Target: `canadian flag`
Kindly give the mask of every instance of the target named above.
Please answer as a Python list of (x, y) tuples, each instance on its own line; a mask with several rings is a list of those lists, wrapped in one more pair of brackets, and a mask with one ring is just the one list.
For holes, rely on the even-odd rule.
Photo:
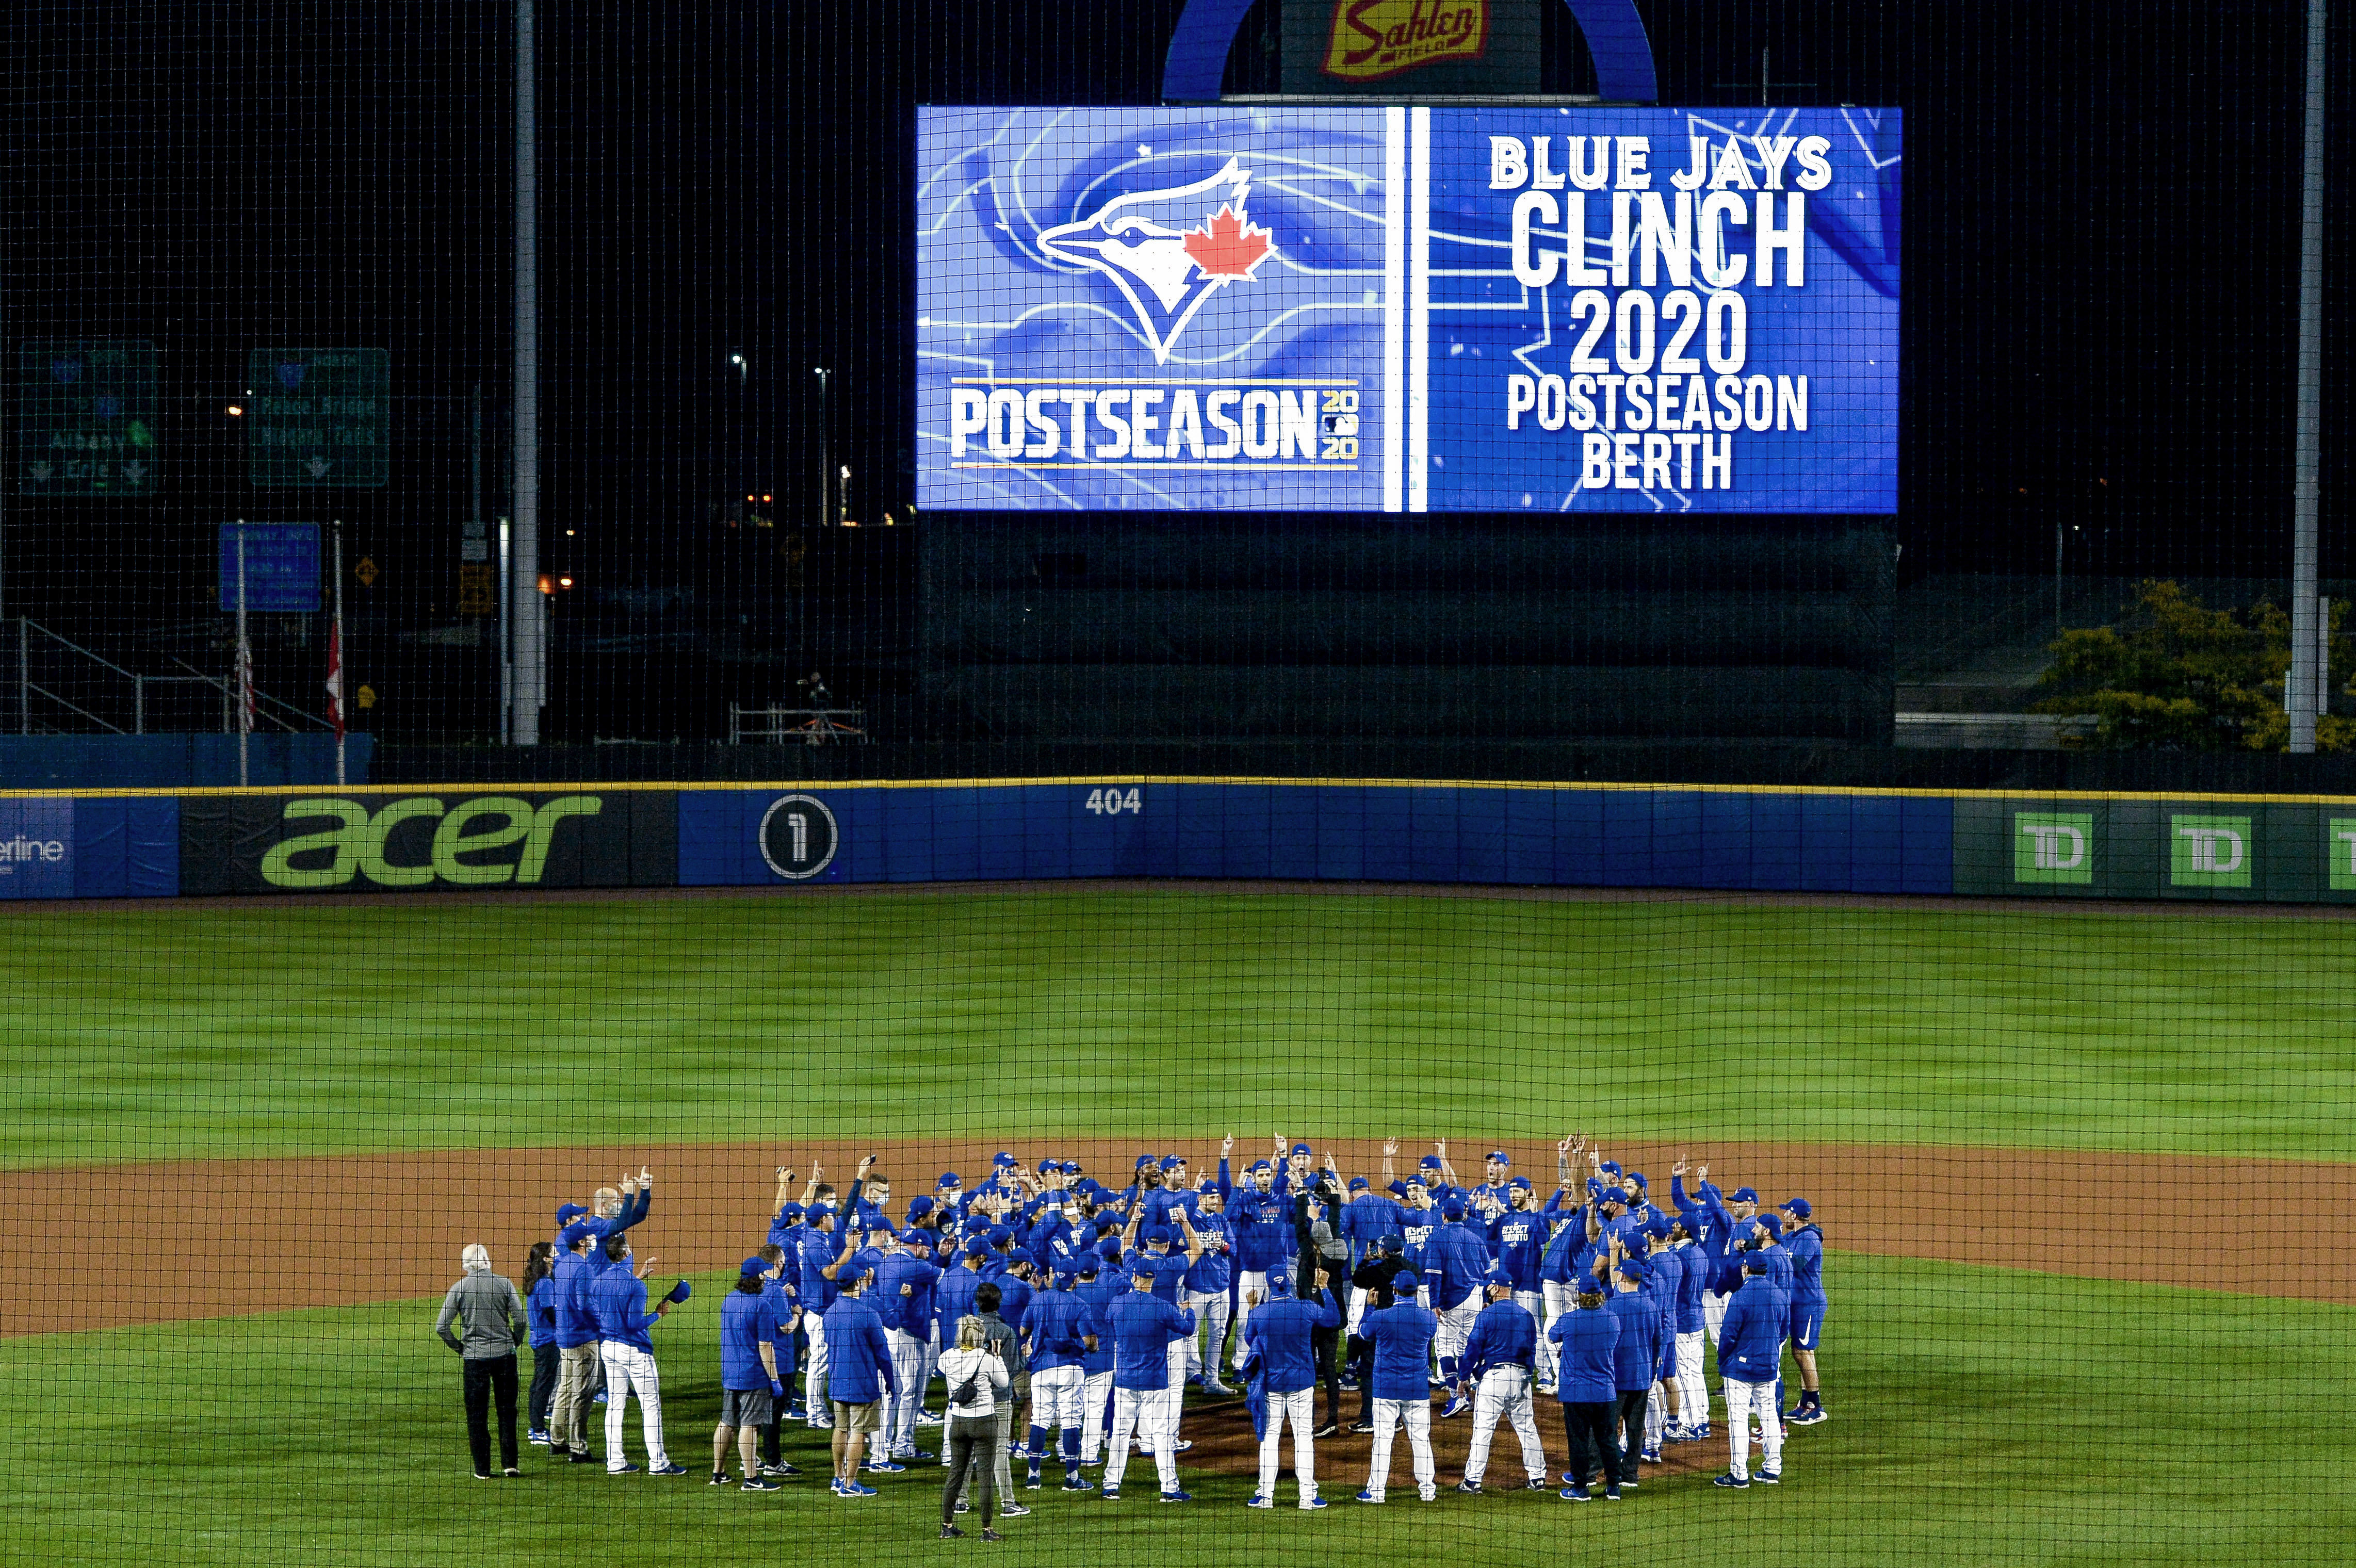
[(345, 739), (346, 733), (343, 686), (343, 671), (340, 645), (340, 625), (331, 628), (325, 688), (328, 695), (327, 715), (335, 735), (339, 743)]

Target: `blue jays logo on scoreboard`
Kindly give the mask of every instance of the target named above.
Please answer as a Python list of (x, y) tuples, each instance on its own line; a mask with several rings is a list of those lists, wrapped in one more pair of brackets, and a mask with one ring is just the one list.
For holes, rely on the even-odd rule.
[(918, 123), (918, 503), (930, 509), (1886, 512), (1895, 509), (1901, 118), (1897, 112), (1221, 107), (1181, 110), (924, 109)]

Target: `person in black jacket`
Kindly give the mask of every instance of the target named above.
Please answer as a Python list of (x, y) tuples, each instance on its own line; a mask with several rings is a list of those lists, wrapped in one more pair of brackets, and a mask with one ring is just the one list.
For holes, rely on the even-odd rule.
[[(1294, 1279), (1310, 1291), (1322, 1273), (1338, 1278), (1347, 1266), (1348, 1246), (1341, 1235), (1340, 1209), (1344, 1197), (1330, 1155), (1325, 1168), (1313, 1175), (1294, 1199), (1293, 1214), (1297, 1256)], [(1312, 1349), (1326, 1394), (1326, 1419), (1312, 1435), (1319, 1439), (1331, 1438), (1339, 1431), (1341, 1406), (1339, 1378), (1340, 1328), (1336, 1327), (1312, 1328)]]
[[(1395, 1305), (1394, 1279), (1400, 1275), (1408, 1275), (1408, 1291), (1410, 1295), (1419, 1278), (1404, 1257), (1404, 1236), (1393, 1233), (1385, 1235), (1351, 1276), (1353, 1285), (1368, 1293), (1366, 1306), (1369, 1310)], [(1361, 1409), (1350, 1430), (1361, 1434), (1372, 1432), (1373, 1373), (1371, 1342), (1359, 1335), (1352, 1334), (1347, 1351), (1361, 1389)]]

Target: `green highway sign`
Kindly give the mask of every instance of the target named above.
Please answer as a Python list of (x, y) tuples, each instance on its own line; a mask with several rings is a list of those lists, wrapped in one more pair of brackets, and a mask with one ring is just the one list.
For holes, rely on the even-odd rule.
[(249, 483), (258, 487), (380, 487), (387, 483), (389, 468), (389, 353), (381, 349), (305, 349), (260, 348), (249, 353), (247, 441)]
[(155, 493), (160, 476), (157, 432), (157, 351), (145, 340), (101, 340), (89, 342), (36, 341), (21, 346), (17, 368), (17, 492), (28, 496), (145, 496)]

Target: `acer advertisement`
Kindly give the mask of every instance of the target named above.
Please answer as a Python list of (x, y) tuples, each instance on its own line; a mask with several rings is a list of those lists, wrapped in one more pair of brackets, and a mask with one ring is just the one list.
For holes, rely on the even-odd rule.
[(1899, 111), (1226, 106), (1194, 109), (927, 109), (919, 111), (917, 364), (919, 504), (930, 509), (1890, 513), (1896, 508), (1901, 120)]

